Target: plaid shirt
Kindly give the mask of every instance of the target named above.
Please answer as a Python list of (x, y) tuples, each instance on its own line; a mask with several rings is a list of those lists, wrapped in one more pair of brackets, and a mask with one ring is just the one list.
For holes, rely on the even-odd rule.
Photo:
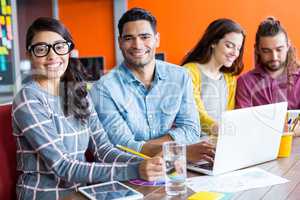
[(237, 82), (236, 97), (236, 108), (241, 108), (255, 106), (270, 104), (279, 102), (288, 101), (288, 109), (292, 110), (295, 109), (300, 109), (300, 70), (291, 71), (292, 86), (289, 90), (289, 85), (286, 72), (281, 75), (275, 79), (271, 77), (263, 67), (264, 66), (257, 65), (254, 69), (239, 77)]
[[(61, 108), (60, 97), (51, 95), (41, 89), (36, 82), (31, 82), (24, 87), (17, 95), (14, 100), (12, 113), (13, 117), (13, 133), (16, 139), (17, 147), (17, 169), (21, 174), (17, 183), (17, 193), (18, 199), (58, 199), (75, 190), (79, 186), (88, 183), (93, 183), (114, 180), (126, 180), (138, 177), (138, 166), (141, 161), (138, 157), (132, 156), (113, 147), (104, 131), (92, 106), (91, 105), (92, 113), (86, 124), (82, 124), (72, 116), (65, 117)], [(94, 156), (96, 162), (90, 163), (85, 161), (85, 152), (89, 148)]]

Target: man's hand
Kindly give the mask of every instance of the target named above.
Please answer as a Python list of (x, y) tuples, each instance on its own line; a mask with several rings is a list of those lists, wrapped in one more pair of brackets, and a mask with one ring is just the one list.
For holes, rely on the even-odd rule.
[(142, 161), (140, 165), (139, 166), (139, 173), (141, 178), (145, 180), (152, 181), (157, 180), (164, 176), (163, 167), (163, 159), (160, 157), (153, 157), (153, 158)]
[(214, 161), (215, 151), (215, 146), (205, 141), (190, 145), (187, 146), (187, 160), (192, 162), (196, 162), (203, 159), (209, 162), (213, 162)]
[(172, 141), (172, 140), (171, 136), (167, 134), (168, 135), (163, 136), (159, 138), (147, 141), (143, 146), (141, 152), (142, 153), (149, 156), (156, 156), (157, 154), (161, 154), (162, 150), (162, 145), (163, 143), (168, 141)]
[(143, 146), (141, 152), (142, 153), (151, 157), (153, 157), (160, 153), (162, 150), (162, 144), (155, 144), (151, 142), (146, 142)]

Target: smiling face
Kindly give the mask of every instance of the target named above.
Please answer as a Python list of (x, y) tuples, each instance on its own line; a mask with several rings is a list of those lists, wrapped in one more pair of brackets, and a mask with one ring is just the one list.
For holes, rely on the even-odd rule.
[[(68, 66), (69, 54), (63, 55), (57, 55), (51, 47), (49, 51), (49, 52), (46, 56), (42, 57), (36, 57), (32, 52), (28, 52), (34, 71), (34, 77), (35, 77), (40, 80), (50, 80), (55, 79), (59, 80), (60, 78), (64, 73)], [(55, 32), (49, 31), (42, 31), (35, 34), (32, 40), (31, 45), (34, 45), (40, 43), (46, 43), (51, 45), (55, 44), (59, 42), (63, 42), (65, 41), (62, 36)]]
[(256, 48), (256, 52), (260, 59), (260, 61), (263, 67), (265, 67), (268, 71), (272, 72), (277, 71), (284, 68), (285, 66), (286, 61), (287, 57), (287, 54), (289, 47), (287, 40), (287, 39), (284, 33), (279, 33), (278, 35), (272, 36), (260, 37), (258, 46)]
[(159, 34), (154, 32), (149, 22), (145, 20), (138, 20), (136, 21), (131, 21), (124, 24), (122, 35), (119, 38), (119, 46), (122, 52), (125, 62), (128, 67), (137, 68), (142, 68), (147, 66), (155, 61), (155, 50), (159, 45)]
[(212, 46), (213, 50), (211, 59), (214, 59), (217, 64), (218, 65), (227, 67), (231, 67), (233, 63), (238, 57), (240, 55), (240, 51), (242, 47), (244, 36), (240, 33), (239, 33), (232, 32), (227, 34), (220, 40), (219, 40), (217, 44), (213, 44)]

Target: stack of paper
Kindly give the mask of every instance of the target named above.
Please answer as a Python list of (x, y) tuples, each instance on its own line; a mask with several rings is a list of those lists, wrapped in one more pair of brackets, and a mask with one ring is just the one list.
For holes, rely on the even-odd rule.
[(236, 192), (249, 189), (269, 186), (272, 185), (280, 184), (288, 182), (288, 180), (272, 174), (261, 169), (254, 167), (256, 168), (249, 168), (217, 176), (202, 176), (189, 178), (187, 182), (187, 186), (196, 192), (203, 191), (229, 192)]

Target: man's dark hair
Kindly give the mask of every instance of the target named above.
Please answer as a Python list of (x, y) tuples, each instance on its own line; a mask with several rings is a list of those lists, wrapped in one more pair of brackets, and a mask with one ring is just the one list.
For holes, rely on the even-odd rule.
[[(259, 55), (257, 50), (258, 50), (260, 42), (260, 38), (263, 37), (273, 37), (277, 35), (282, 33), (285, 35), (286, 39), (286, 43), (288, 44), (288, 37), (287, 33), (285, 29), (281, 24), (279, 20), (278, 20), (274, 17), (268, 17), (263, 21), (261, 22), (256, 33), (255, 42), (255, 50), (256, 48), (255, 55), (255, 65), (257, 65), (261, 63), (260, 55)], [(290, 44), (287, 57), (286, 64), (288, 66), (289, 70), (293, 70), (296, 68), (298, 68), (296, 55), (295, 50), (295, 48)]]
[(156, 33), (156, 29), (157, 23), (156, 18), (148, 11), (141, 8), (132, 8), (123, 14), (118, 23), (119, 36), (123, 36), (122, 35), (124, 24), (125, 24), (128, 22), (141, 20), (145, 20), (149, 22), (154, 32)]
[(273, 17), (268, 17), (263, 21), (261, 22), (256, 33), (255, 41), (255, 45), (257, 48), (260, 42), (260, 37), (273, 37), (280, 33), (282, 33), (284, 34), (286, 38), (286, 42), (288, 43), (288, 38), (287, 33), (285, 29), (280, 23), (281, 22)]
[[(262, 37), (273, 37), (281, 33), (285, 34), (287, 46), (289, 42), (289, 41), (287, 33), (285, 29), (281, 24), (279, 20), (278, 20), (274, 17), (268, 17), (263, 21), (261, 22), (256, 33), (255, 42), (255, 50), (256, 48), (255, 55), (255, 65), (259, 65), (261, 64), (261, 60), (260, 56), (257, 51), (259, 46), (261, 36)], [(286, 66), (287, 68), (287, 76), (289, 88), (294, 84), (293, 81), (292, 72), (295, 71), (299, 70), (300, 66), (297, 60), (296, 53), (296, 49), (290, 44), (289, 43), (289, 48), (287, 54)]]

